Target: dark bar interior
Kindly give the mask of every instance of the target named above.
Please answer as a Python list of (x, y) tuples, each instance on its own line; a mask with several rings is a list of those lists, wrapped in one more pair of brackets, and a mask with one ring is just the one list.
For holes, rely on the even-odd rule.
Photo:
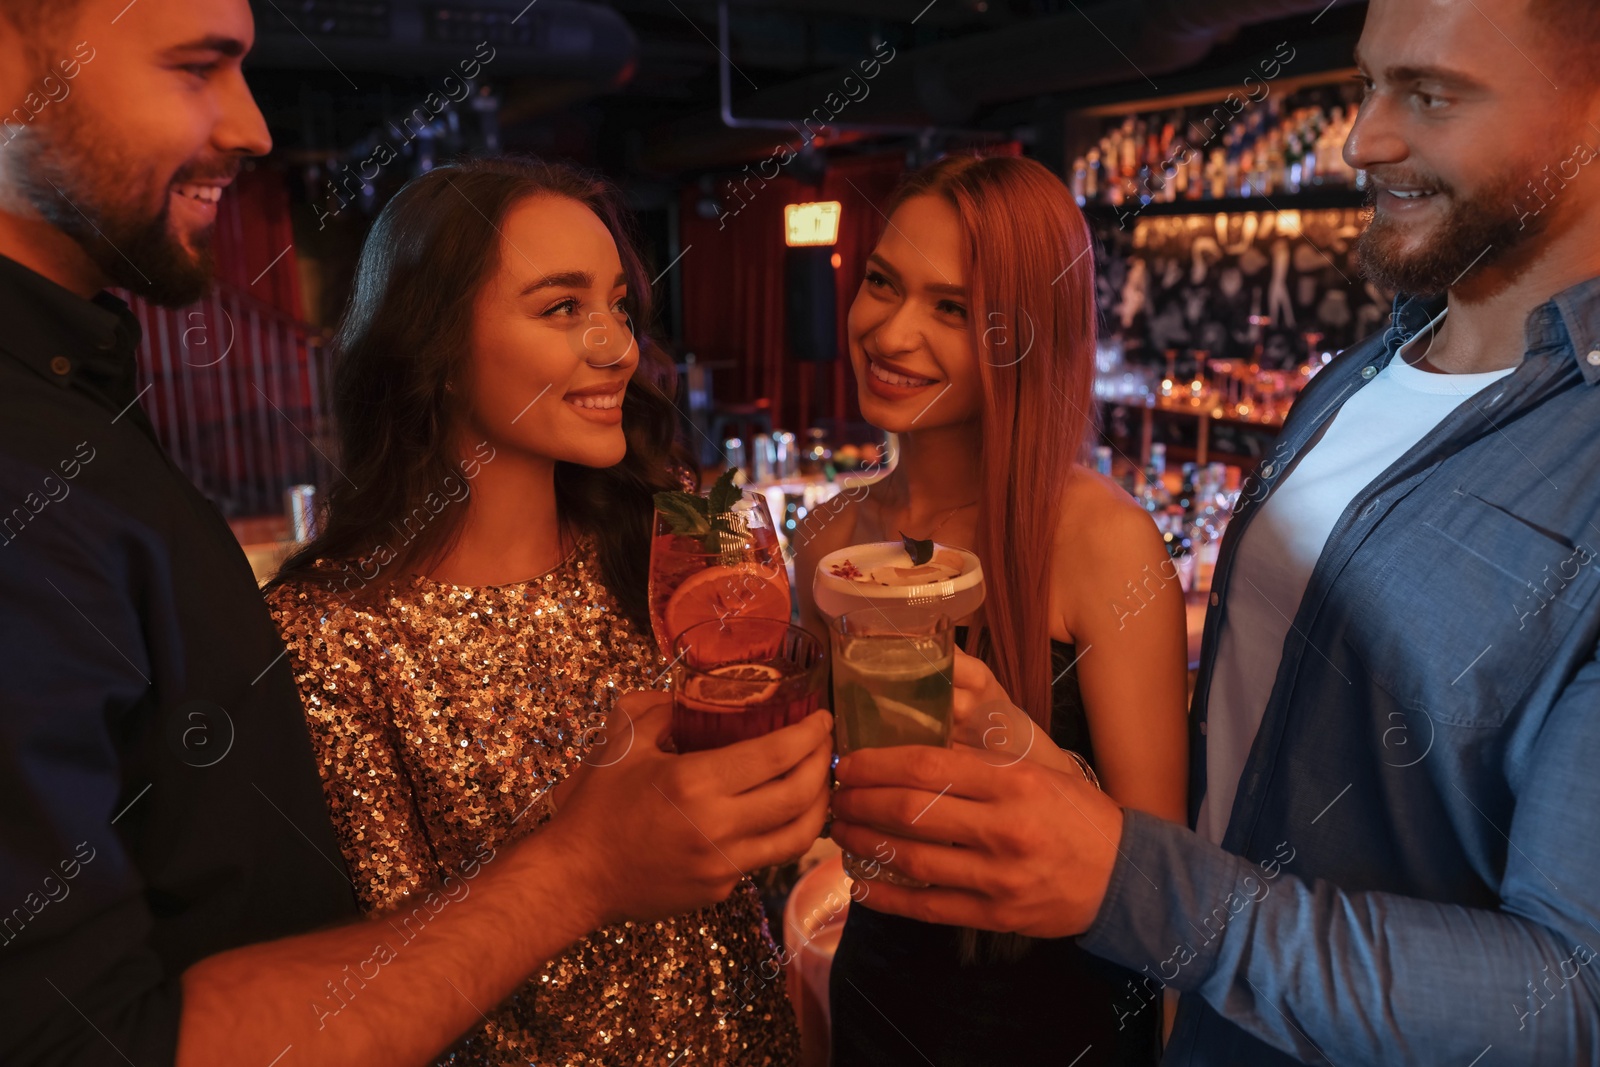
[(0, 1001), (0, 1064), (342, 1064), (975, 1065), (1600, 1064), (1600, 850), (1594, 830), (1597, 690), (1600, 364), (1600, 5), (1575, 0), (4, 0), (0, 8)]

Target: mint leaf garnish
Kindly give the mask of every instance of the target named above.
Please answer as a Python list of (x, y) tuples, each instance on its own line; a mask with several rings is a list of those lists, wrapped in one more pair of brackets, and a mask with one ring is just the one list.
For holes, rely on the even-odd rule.
[(733, 482), (739, 472), (737, 468), (730, 467), (718, 478), (709, 491), (708, 506), (709, 512), (712, 517), (730, 512), (734, 506), (742, 498), (742, 490)]
[(931, 562), (935, 548), (935, 543), (932, 539), (922, 540), (915, 539), (906, 535), (902, 532), (902, 543), (914, 566), (920, 566)]
[(744, 549), (749, 539), (749, 531), (743, 517), (733, 509), (742, 500), (743, 490), (733, 482), (738, 473), (737, 468), (731, 468), (722, 474), (712, 486), (706, 498), (690, 492), (673, 491), (656, 493), (653, 498), (656, 508), (668, 518), (672, 534), (693, 537), (701, 540), (704, 552), (711, 554)]
[(678, 491), (667, 491), (654, 494), (653, 500), (656, 508), (668, 518), (673, 534), (697, 537), (705, 537), (711, 530), (708, 503), (705, 499), (695, 494)]

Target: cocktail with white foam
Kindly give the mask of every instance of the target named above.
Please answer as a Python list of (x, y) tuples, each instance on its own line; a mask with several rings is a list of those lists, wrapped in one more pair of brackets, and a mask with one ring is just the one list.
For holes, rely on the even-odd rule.
[(820, 562), (813, 578), (813, 595), (818, 610), (831, 621), (860, 608), (898, 605), (926, 609), (929, 614), (945, 614), (959, 623), (977, 611), (984, 601), (985, 591), (982, 567), (976, 553), (935, 543), (931, 559), (921, 565), (914, 561), (904, 544), (896, 541), (855, 545), (828, 554)]

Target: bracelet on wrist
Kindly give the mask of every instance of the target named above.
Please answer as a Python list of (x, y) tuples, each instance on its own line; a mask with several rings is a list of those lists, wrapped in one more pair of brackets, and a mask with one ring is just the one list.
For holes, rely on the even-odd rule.
[(1083, 756), (1075, 751), (1064, 749), (1065, 754), (1072, 760), (1083, 775), (1086, 782), (1094, 788), (1103, 792), (1103, 788), (1093, 768)]

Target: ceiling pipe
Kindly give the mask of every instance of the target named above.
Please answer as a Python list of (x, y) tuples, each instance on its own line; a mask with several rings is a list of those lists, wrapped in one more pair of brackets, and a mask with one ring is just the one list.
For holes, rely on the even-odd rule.
[(356, 87), (361, 73), (412, 75), (436, 70), (450, 76), (461, 61), (475, 62), (494, 77), (533, 76), (547, 81), (568, 80), (583, 82), (595, 92), (619, 88), (630, 79), (638, 61), (638, 39), (628, 22), (615, 9), (592, 0), (471, 0), (392, 0), (385, 4), (353, 5), (331, 5), (277, 3), (273, 0), (251, 0), (258, 34), (250, 59), (252, 67), (325, 72), (343, 77)]
[[(780, 130), (802, 136), (802, 132), (794, 119), (774, 118), (741, 118), (734, 115), (732, 109), (730, 41), (730, 21), (728, 0), (719, 0), (717, 7), (718, 29), (720, 116), (722, 124), (729, 129)], [(836, 131), (888, 135), (919, 135), (931, 132), (935, 124), (920, 124), (904, 125), (843, 123), (829, 122), (828, 128)], [(802, 114), (799, 121), (803, 122), (811, 116)]]
[[(1017, 23), (998, 30), (909, 50), (885, 67), (868, 98), (853, 106), (858, 124), (947, 125), (970, 117), (934, 113), (961, 105), (974, 114), (980, 106), (1122, 81), (1139, 81), (1193, 66), (1224, 38), (1251, 24), (1307, 14), (1319, 14), (1333, 5), (1326, 0), (1112, 0), (1065, 15)], [(805, 112), (839, 83), (842, 72), (829, 72), (756, 94), (745, 105), (747, 119)]]
[[(956, 129), (971, 123), (981, 107), (1112, 83), (1145, 80), (1159, 93), (1155, 77), (1192, 67), (1228, 36), (1251, 24), (1330, 10), (1351, 0), (1110, 0), (1070, 14), (1018, 23), (998, 30), (902, 52), (884, 66), (867, 97), (850, 105), (854, 122), (830, 127), (893, 134)], [(646, 143), (640, 163), (662, 172), (726, 164), (760, 150), (750, 133), (757, 130), (794, 130), (792, 115), (808, 115), (828, 93), (836, 92), (848, 69), (812, 76), (759, 92), (744, 102), (745, 115), (732, 115), (725, 1), (719, 5), (722, 60), (722, 106), (717, 116), (695, 116), (662, 129)]]

